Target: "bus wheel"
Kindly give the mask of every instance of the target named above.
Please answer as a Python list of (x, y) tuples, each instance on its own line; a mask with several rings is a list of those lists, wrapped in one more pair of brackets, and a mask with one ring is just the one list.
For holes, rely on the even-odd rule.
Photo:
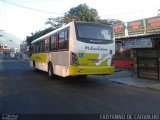
[(87, 75), (81, 75), (77, 77), (82, 80), (82, 79), (86, 79), (87, 77)]
[(34, 60), (33, 62), (33, 67), (34, 71), (37, 71), (36, 65)]
[(48, 74), (49, 78), (53, 78), (53, 68), (51, 63), (49, 63), (48, 66)]

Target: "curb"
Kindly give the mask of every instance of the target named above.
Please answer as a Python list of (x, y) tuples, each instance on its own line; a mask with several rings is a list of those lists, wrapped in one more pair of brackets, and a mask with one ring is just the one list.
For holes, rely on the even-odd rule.
[[(137, 82), (137, 80), (135, 81), (131, 81), (125, 82), (126, 80), (125, 81), (117, 80), (119, 78), (115, 79), (107, 79), (113, 82), (115, 82), (119, 84), (124, 84), (125, 85), (137, 87), (142, 88), (148, 89), (156, 91), (160, 91), (160, 82), (158, 83), (159, 82), (155, 83), (152, 81), (140, 79), (138, 78), (140, 81), (141, 82)], [(129, 78), (134, 79), (132, 77), (128, 77), (129, 80)], [(121, 79), (123, 79), (122, 77)]]
[(124, 69), (116, 69), (115, 72), (119, 72), (124, 71)]

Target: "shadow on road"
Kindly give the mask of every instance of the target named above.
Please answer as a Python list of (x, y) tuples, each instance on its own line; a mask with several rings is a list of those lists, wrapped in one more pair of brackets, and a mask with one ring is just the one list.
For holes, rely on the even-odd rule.
[(104, 85), (104, 82), (107, 83), (111, 84), (113, 82), (109, 81), (105, 80), (106, 81), (99, 79), (98, 80), (96, 76), (96, 78), (92, 76), (87, 76), (86, 78), (82, 78), (78, 76), (62, 77), (55, 75), (54, 74), (53, 78), (48, 78), (47, 73), (42, 71), (37, 71), (35, 72), (39, 77), (39, 75), (45, 77), (47, 81), (49, 81), (54, 84), (54, 83), (59, 84), (65, 84), (69, 86), (74, 86), (78, 87), (76, 86), (83, 87), (91, 87), (95, 86)]

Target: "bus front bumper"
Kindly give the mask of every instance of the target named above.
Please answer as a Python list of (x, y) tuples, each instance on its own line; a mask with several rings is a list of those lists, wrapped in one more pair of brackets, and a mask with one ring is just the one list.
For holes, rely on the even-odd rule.
[(109, 75), (114, 73), (115, 69), (115, 67), (113, 66), (75, 66), (71, 65), (70, 68), (70, 74), (71, 76), (78, 75)]

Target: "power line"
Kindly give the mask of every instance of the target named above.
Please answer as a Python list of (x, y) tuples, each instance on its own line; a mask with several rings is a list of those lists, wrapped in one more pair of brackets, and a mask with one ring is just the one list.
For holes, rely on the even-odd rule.
[(40, 12), (50, 14), (62, 15), (64, 14), (61, 14), (53, 12), (42, 10), (37, 9), (24, 6), (11, 2), (7, 1), (0, 0), (1, 1), (2, 1), (9, 4), (19, 7), (26, 9), (31, 10), (38, 12)]
[(124, 12), (112, 14), (104, 15), (107, 16), (111, 16), (122, 15), (133, 14), (141, 12), (143, 12), (148, 9), (153, 9), (154, 8), (155, 9), (157, 7), (152, 7), (154, 6), (146, 8), (133, 11), (128, 12)]
[(48, 2), (59, 1), (57, 0), (37, 0), (39, 1), (35, 0), (36, 1), (32, 0), (12, 0), (15, 2), (21, 2), (28, 3), (29, 2), (36, 3), (40, 2), (38, 3), (43, 2)]

